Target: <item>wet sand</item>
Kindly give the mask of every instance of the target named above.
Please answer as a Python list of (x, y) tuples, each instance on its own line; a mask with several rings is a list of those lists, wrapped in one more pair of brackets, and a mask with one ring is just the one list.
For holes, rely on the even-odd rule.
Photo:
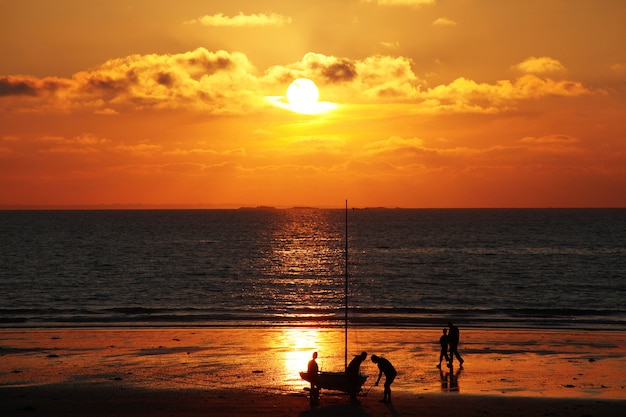
[(320, 406), (311, 411), (307, 395), (307, 384), (298, 377), (314, 350), (320, 352), (318, 362), (322, 370), (339, 370), (343, 365), (343, 332), (331, 329), (134, 329), (0, 330), (0, 415), (146, 415), (321, 416), (347, 415), (364, 416), (437, 416), (441, 415), (496, 416), (626, 416), (626, 334), (619, 332), (508, 330), (462, 330), (462, 342), (459, 349), (465, 360), (464, 368), (437, 370), (439, 329), (360, 329), (350, 333), (350, 354), (363, 350), (387, 357), (400, 372), (393, 386), (393, 408), (378, 402), (382, 395), (382, 386), (374, 387), (378, 369), (368, 359), (361, 370), (370, 375), (365, 384), (360, 407), (351, 406), (345, 394), (322, 391)]
[(298, 394), (275, 394), (244, 390), (154, 390), (116, 387), (109, 385), (87, 386), (65, 386), (61, 384), (50, 386), (0, 389), (0, 410), (3, 416), (213, 416), (292, 416), (296, 417), (317, 416), (432, 416), (499, 416), (520, 417), (537, 416), (568, 417), (572, 416), (623, 417), (626, 410), (626, 402), (617, 400), (567, 399), (520, 397), (509, 397), (439, 394), (428, 394), (418, 395), (399, 393), (390, 405), (381, 403), (372, 398), (361, 398), (361, 406), (352, 405), (343, 397), (334, 395), (323, 397), (319, 407), (311, 409), (305, 396)]

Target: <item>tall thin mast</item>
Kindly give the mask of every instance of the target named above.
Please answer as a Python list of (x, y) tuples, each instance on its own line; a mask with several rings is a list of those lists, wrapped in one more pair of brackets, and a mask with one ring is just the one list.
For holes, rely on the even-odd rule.
[(345, 289), (345, 335), (344, 352), (345, 360), (344, 364), (346, 370), (348, 365), (348, 202), (346, 199), (345, 208)]

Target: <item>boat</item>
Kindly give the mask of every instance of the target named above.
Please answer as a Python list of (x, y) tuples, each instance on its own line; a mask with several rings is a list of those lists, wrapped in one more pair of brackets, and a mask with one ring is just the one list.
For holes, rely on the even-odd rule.
[[(333, 372), (321, 371), (316, 375), (312, 375), (307, 372), (300, 372), (300, 377), (304, 380), (310, 383), (316, 380), (316, 385), (318, 389), (324, 389), (336, 391), (349, 392), (350, 390), (346, 371), (348, 366), (348, 275), (348, 203), (346, 200), (345, 215), (345, 260), (344, 283), (344, 350), (344, 371)], [(368, 376), (360, 372), (358, 383), (358, 393)]]
[[(322, 371), (318, 373), (317, 380), (317, 385), (318, 389), (324, 389), (349, 393), (348, 377), (345, 371), (334, 372)], [(358, 391), (360, 391), (368, 376), (361, 373), (359, 377)], [(310, 383), (312, 379), (308, 372), (301, 371), (300, 374), (301, 378)]]

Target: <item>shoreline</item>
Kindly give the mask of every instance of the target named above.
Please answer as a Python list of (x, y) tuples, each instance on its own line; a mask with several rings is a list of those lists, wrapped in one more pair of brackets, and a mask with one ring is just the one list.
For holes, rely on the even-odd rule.
[[(342, 330), (346, 327), (343, 323), (333, 324), (304, 324), (300, 325), (287, 323), (267, 324), (196, 324), (182, 324), (178, 323), (170, 324), (112, 324), (108, 323), (92, 325), (82, 323), (78, 325), (73, 324), (65, 325), (56, 324), (32, 325), (8, 325), (3, 322), (0, 326), (0, 332), (11, 331), (41, 331), (52, 330), (56, 331), (87, 330), (174, 330), (178, 329), (201, 330), (208, 330), (217, 329), (226, 330), (230, 329), (237, 330), (245, 329), (254, 330), (308, 329), (331, 330)], [(499, 326), (463, 325), (463, 330), (476, 331), (506, 331), (517, 332), (521, 331), (545, 333), (560, 332), (618, 333), (626, 334), (626, 327), (601, 327), (597, 326), (581, 327), (548, 327), (507, 325)], [(441, 320), (441, 324), (433, 325), (412, 325), (368, 324), (350, 323), (350, 331), (377, 331), (381, 330), (404, 331), (439, 331), (447, 320)]]

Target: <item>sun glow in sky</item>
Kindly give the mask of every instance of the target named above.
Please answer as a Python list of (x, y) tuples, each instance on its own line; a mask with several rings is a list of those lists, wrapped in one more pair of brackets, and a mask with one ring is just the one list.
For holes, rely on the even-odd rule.
[(336, 109), (337, 105), (334, 103), (319, 101), (319, 90), (316, 85), (312, 80), (305, 78), (297, 78), (289, 84), (285, 96), (268, 97), (268, 101), (278, 107), (298, 113), (311, 115), (324, 113)]
[[(221, 1), (108, 0), (76, 1), (0, 0), (0, 207), (43, 206), (81, 207), (90, 206), (237, 207), (245, 205), (340, 207), (347, 198), (355, 206), (423, 207), (626, 207), (626, 24), (626, 3), (621, 0), (575, 1), (359, 0), (302, 2), (237, 0)], [(319, 98), (289, 97), (288, 88), (297, 79), (308, 79), (317, 86)]]
[(305, 78), (299, 78), (290, 83), (286, 93), (287, 98), (292, 105), (304, 107), (310, 106), (318, 102), (319, 94), (319, 90), (313, 81)]

